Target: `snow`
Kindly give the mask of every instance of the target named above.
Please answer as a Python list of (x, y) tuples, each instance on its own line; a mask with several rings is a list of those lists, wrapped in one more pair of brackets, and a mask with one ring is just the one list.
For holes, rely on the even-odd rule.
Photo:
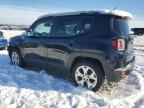
[(104, 9), (100, 10), (100, 9), (96, 11), (103, 13), (101, 14), (111, 14), (123, 17), (127, 17), (131, 19), (133, 18), (133, 15), (130, 13), (126, 11), (120, 10), (110, 10)]
[(107, 14), (114, 15), (126, 18), (131, 19), (133, 18), (133, 15), (130, 13), (126, 11), (120, 10), (114, 10), (102, 9), (98, 9), (96, 10), (85, 10), (73, 12), (73, 11), (63, 13), (55, 14), (49, 14), (43, 15), (38, 18), (39, 19), (43, 17), (50, 16), (56, 16), (69, 15), (73, 15), (81, 13), (88, 13), (93, 12), (97, 12), (101, 14)]
[[(81, 87), (74, 87), (71, 83), (70, 81), (65, 80), (61, 78), (55, 78), (55, 77), (48, 74), (43, 70), (39, 71), (34, 71), (29, 69), (25, 69), (11, 65), (8, 55), (7, 51), (0, 51), (0, 108), (143, 108), (144, 106), (144, 50), (143, 52), (144, 46), (144, 36), (142, 37), (135, 37), (134, 46), (135, 50), (136, 60), (136, 65), (134, 71), (126, 78), (121, 81), (121, 82), (104, 87), (106, 84), (103, 86), (101, 90), (96, 93), (93, 93), (92, 91), (85, 89)], [(4, 31), (5, 34), (7, 34), (7, 37), (17, 34), (16, 35), (19, 33), (16, 31)], [(21, 33), (23, 32), (18, 32)]]

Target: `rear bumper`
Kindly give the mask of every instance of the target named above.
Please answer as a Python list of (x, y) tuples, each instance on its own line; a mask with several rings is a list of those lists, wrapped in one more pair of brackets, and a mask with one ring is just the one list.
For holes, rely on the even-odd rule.
[(135, 65), (135, 57), (133, 57), (133, 58), (125, 67), (116, 69), (113, 70), (113, 74), (112, 77), (114, 77), (110, 79), (110, 82), (118, 82), (119, 81), (130, 74), (133, 70)]

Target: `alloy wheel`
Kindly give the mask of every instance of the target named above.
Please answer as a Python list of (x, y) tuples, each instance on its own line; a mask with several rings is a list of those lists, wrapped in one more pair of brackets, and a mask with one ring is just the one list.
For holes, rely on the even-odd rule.
[(17, 66), (19, 65), (19, 54), (18, 56), (17, 52), (13, 52), (11, 57), (12, 61), (13, 64)]
[(93, 89), (97, 84), (97, 76), (94, 70), (91, 68), (87, 66), (80, 66), (76, 69), (75, 73), (75, 77), (76, 81), (78, 84), (78, 85), (86, 87), (90, 89)]

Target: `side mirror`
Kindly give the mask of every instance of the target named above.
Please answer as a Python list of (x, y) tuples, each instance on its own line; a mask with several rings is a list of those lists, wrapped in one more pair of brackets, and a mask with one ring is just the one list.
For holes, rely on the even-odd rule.
[(25, 33), (26, 36), (30, 37), (34, 36), (33, 35), (32, 29), (27, 29)]

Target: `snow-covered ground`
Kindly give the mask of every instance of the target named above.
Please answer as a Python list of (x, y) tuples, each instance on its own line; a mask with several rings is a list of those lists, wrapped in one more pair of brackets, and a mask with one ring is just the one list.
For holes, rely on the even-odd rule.
[[(45, 73), (45, 71), (35, 72), (31, 70), (19, 68), (14, 66), (10, 64), (10, 60), (8, 56), (7, 51), (0, 51), (0, 108), (144, 108), (144, 36), (142, 37), (136, 37), (134, 42), (135, 46), (136, 64), (134, 71), (126, 78), (117, 84), (107, 87), (96, 93), (94, 93), (86, 89), (79, 87), (78, 88), (74, 87), (71, 83), (62, 79), (55, 78), (52, 76)], [(21, 32), (11, 31), (3, 31), (6, 35), (6, 37), (10, 37)]]

